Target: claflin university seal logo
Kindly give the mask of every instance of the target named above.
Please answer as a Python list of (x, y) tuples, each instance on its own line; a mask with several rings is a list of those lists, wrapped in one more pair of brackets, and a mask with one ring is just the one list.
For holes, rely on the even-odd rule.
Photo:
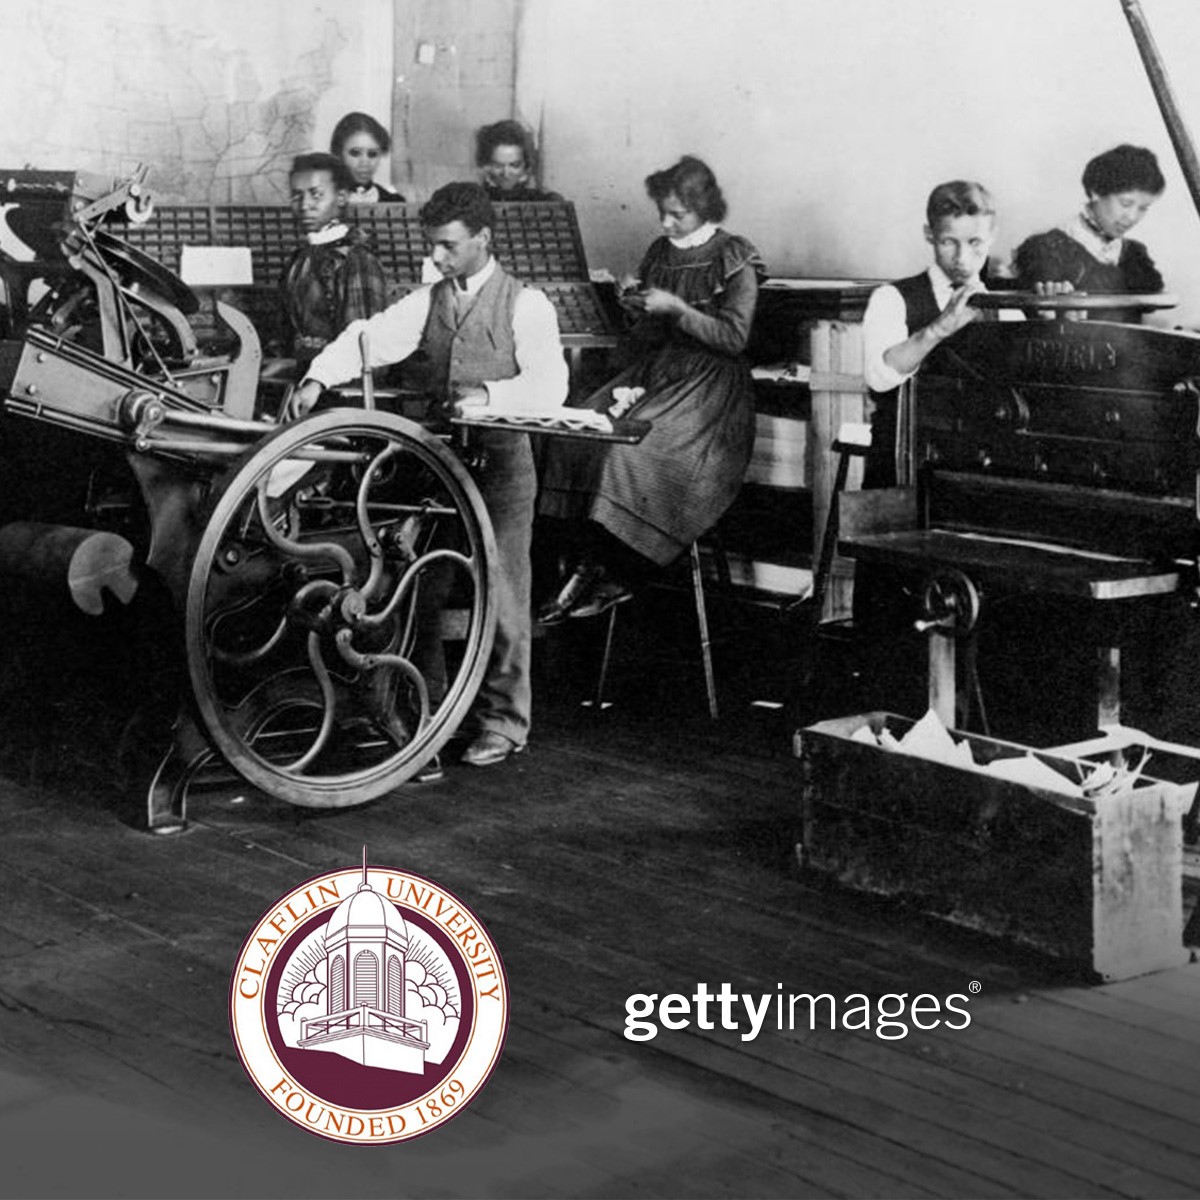
[(431, 881), (411, 873), (367, 865), (365, 846), (362, 866), (332, 872), (306, 881), (267, 910), (244, 942), (233, 973), (230, 995), (230, 1026), (239, 1057), (253, 1084), (280, 1113), (313, 1134), (351, 1144), (387, 1144), (429, 1133), (464, 1108), (479, 1093), (499, 1059), (507, 1031), (509, 1007), (506, 977), (494, 944), (480, 921), (457, 897)]

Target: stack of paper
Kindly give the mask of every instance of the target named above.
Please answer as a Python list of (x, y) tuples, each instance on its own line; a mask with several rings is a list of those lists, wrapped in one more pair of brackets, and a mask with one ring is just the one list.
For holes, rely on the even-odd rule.
[(587, 430), (611, 434), (613, 427), (610, 418), (604, 413), (589, 409), (573, 408), (563, 406), (525, 410), (507, 408), (500, 410), (482, 406), (463, 409), (463, 416), (474, 422), (522, 424), (542, 428), (561, 428), (574, 431)]

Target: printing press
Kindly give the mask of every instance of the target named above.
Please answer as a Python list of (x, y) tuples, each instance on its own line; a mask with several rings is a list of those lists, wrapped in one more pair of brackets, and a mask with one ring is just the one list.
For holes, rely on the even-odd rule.
[[(930, 355), (902, 398), (897, 443), (897, 478), (909, 487), (843, 498), (840, 551), (869, 567), (910, 570), (923, 580), (916, 626), (929, 634), (929, 704), (947, 726), (966, 713), (971, 695), (960, 696), (956, 644), (966, 647), (963, 684), (978, 695), (973, 633), (994, 598), (1021, 595), (1067, 601), (1096, 623), (1095, 724), (1110, 735), (1070, 748), (1083, 752), (1121, 743), (1121, 609), (1173, 595), (1197, 599), (1197, 555), (1200, 550), (1199, 335), (1136, 323), (1176, 302), (1169, 295), (1034, 295), (990, 292), (971, 298), (992, 319), (1004, 308), (1022, 310), (1025, 321), (977, 320)], [(1138, 0), (1120, 1), (1194, 205), (1200, 214), (1200, 160)], [(1158, 742), (1159, 747), (1200, 759), (1195, 747)], [(1194, 804), (1188, 820), (1188, 841), (1197, 840), (1198, 813)], [(1049, 631), (1032, 627), (1031, 639)]]
[[(1070, 316), (1086, 304), (1092, 313), (1109, 302), (1146, 308), (1170, 305), (1169, 297), (1029, 297), (990, 293), (974, 299), (992, 309), (1019, 301), (1029, 309), (1028, 320), (977, 320), (933, 353), (913, 382), (907, 424), (902, 418), (899, 460), (912, 486), (843, 496), (840, 551), (863, 565), (907, 570), (920, 580), (917, 626), (928, 633), (930, 705), (949, 726), (964, 707), (958, 689), (956, 643), (969, 642), (992, 600), (1019, 595), (1059, 598), (1118, 615), (1121, 605), (1170, 593), (1195, 594), (1200, 543), (1198, 410), (1200, 335)], [(1120, 719), (1120, 648), (1114, 619), (1112, 640), (1098, 647), (1096, 724), (1110, 727)]]
[[(928, 638), (929, 704), (934, 713), (917, 723), (893, 712), (870, 712), (823, 722), (797, 732), (795, 748), (803, 763), (801, 862), (857, 889), (903, 897), (926, 912), (1075, 961), (1102, 979), (1119, 979), (1180, 964), (1197, 932), (1195, 918), (1180, 940), (1183, 857), (1200, 832), (1197, 785), (1164, 782), (1143, 772), (1174, 754), (1190, 781), (1200, 772), (1200, 750), (1121, 725), (1122, 635), (1132, 609), (1150, 613), (1150, 629), (1172, 601), (1175, 618), (1192, 627), (1200, 546), (1200, 335), (1070, 316), (1084, 304), (1093, 315), (1110, 304), (1163, 307), (1170, 297), (1037, 296), (989, 293), (972, 299), (992, 309), (1020, 303), (1024, 321), (975, 320), (925, 361), (901, 410), (897, 448), (902, 487), (842, 495), (840, 551), (855, 560), (856, 581), (908, 582), (921, 611), (896, 603), (893, 637), (916, 625)], [(1024, 683), (1026, 693), (1051, 696), (1059, 707), (1090, 702), (1101, 735), (1043, 750), (989, 736), (983, 703), (994, 659), (976, 658), (976, 635), (1002, 612), (1028, 651), (1058, 640), (1071, 655), (1093, 657), (1094, 692), (1083, 698), (1058, 678), (1033, 672)], [(1091, 771), (1118, 773), (1111, 792), (1089, 791)], [(1147, 654), (1144, 632), (1128, 649)]]
[[(104, 616), (153, 594), (154, 630), (121, 646), (113, 670), (137, 655), (179, 658), (166, 673), (168, 695), (132, 695), (138, 708), (109, 740), (129, 793), (142, 799), (140, 822), (156, 833), (183, 829), (187, 788), (201, 769), (232, 772), (268, 795), (305, 807), (345, 807), (386, 795), (413, 777), (451, 737), (480, 687), (494, 635), (498, 566), (491, 522), (472, 473), (481, 467), (469, 425), (602, 441), (639, 441), (650, 426), (634, 416), (593, 410), (424, 425), (383, 408), (369, 369), (336, 406), (287, 424), (276, 419), (279, 397), (260, 380), (261, 341), (248, 315), (214, 295), (201, 294), (127, 237), (154, 218), (145, 168), (122, 181), (68, 171), (0, 170), (5, 222), (33, 257), (0, 252), (0, 461), (6, 484), (0, 503), (0, 577), (4, 600), (26, 605), (7, 644), (30, 658), (28, 695), (41, 665), (29, 609), (49, 622), (44, 635), (60, 641), (66, 618)], [(84, 636), (76, 659), (91, 660), (97, 637)], [(439, 651), (454, 642), (442, 687)], [(594, 404), (606, 409), (613, 398), (603, 389)]]

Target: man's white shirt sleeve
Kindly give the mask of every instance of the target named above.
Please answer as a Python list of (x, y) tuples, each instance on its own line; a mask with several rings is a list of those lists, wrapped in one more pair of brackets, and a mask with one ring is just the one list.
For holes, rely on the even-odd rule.
[(518, 295), (514, 308), (513, 327), (518, 374), (512, 378), (484, 383), (489, 395), (489, 409), (496, 411), (521, 411), (553, 409), (562, 406), (568, 394), (569, 375), (560, 340), (556, 311), (545, 293), (525, 286)]
[(304, 376), (328, 388), (348, 382), (361, 374), (363, 367), (359, 337), (364, 331), (368, 334), (370, 367), (378, 368), (402, 361), (410, 356), (420, 345), (429, 313), (430, 288), (423, 287), (405, 296), (372, 318), (355, 320), (314, 359)]
[[(513, 313), (513, 330), (518, 374), (510, 379), (484, 382), (489, 395), (488, 408), (497, 411), (522, 411), (557, 408), (563, 404), (568, 394), (569, 376), (558, 331), (557, 314), (550, 300), (540, 291), (525, 286), (518, 295)], [(315, 358), (305, 375), (326, 387), (335, 387), (358, 377), (362, 370), (360, 335), (365, 331), (368, 335), (370, 367), (375, 368), (403, 361), (419, 348), (428, 318), (431, 289), (423, 286), (369, 319), (353, 322)]]
[[(883, 361), (886, 350), (905, 341), (918, 330), (908, 329), (906, 305), (898, 289), (891, 283), (876, 288), (869, 298), (863, 321), (863, 374), (868, 387), (873, 391), (886, 392), (898, 387), (917, 372), (900, 373)], [(951, 299), (953, 287), (949, 279), (934, 265), (928, 272), (938, 310), (944, 309)], [(1018, 310), (1000, 309), (997, 315), (1000, 321), (1024, 320), (1024, 314)]]
[(868, 387), (875, 392), (886, 392), (898, 387), (913, 375), (898, 372), (884, 361), (884, 353), (890, 348), (905, 341), (911, 334), (907, 326), (907, 310), (901, 293), (891, 284), (885, 284), (875, 289), (869, 298), (863, 321), (863, 374)]

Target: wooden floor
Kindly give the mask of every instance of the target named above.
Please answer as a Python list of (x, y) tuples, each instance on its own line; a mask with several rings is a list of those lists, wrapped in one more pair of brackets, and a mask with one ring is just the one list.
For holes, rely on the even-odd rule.
[[(614, 706), (599, 715), (583, 708), (594, 647), (573, 635), (538, 644), (538, 726), (528, 754), (494, 769), (449, 768), (445, 779), (357, 810), (312, 814), (224, 785), (193, 797), (191, 832), (170, 840), (142, 835), (121, 822), (84, 765), (34, 786), (14, 767), (0, 783), (0, 1194), (7, 1196), (499, 1196), (1194, 1197), (1200, 1193), (1200, 965), (1098, 988), (1001, 945), (802, 878), (795, 863), (799, 786), (785, 717), (750, 703), (786, 672), (721, 665), (726, 715), (711, 725), (693, 667), (617, 674)], [(514, 1006), (504, 1058), (478, 1102), (430, 1137), (381, 1149), (346, 1148), (306, 1135), (272, 1112), (247, 1082), (233, 1054), (225, 1013), (230, 968), (244, 936), (268, 904), (309, 875), (357, 862), (365, 842), (372, 861), (428, 875), (462, 896), (482, 916), (504, 955)], [(746, 1043), (727, 1030), (665, 1032), (646, 1044), (621, 1036), (627, 995), (693, 991), (700, 981), (745, 992), (964, 992), (977, 981), (970, 1027), (886, 1041), (866, 1032), (766, 1031)]]

